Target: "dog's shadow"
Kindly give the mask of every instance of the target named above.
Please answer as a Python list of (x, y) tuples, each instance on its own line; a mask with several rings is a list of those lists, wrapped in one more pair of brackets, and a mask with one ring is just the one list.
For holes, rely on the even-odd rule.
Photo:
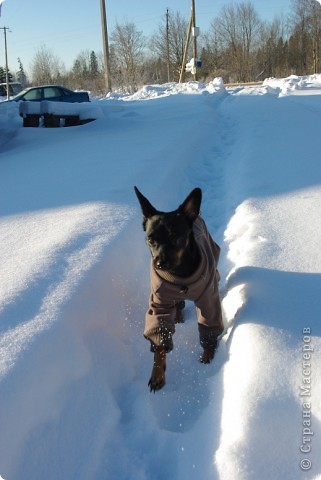
[(213, 425), (219, 427), (221, 414), (220, 409), (222, 393), (222, 375), (219, 374), (228, 357), (225, 341), (221, 341), (212, 363), (205, 365), (199, 362), (201, 349), (199, 345), (198, 332), (195, 308), (191, 302), (187, 302), (184, 314), (185, 319), (184, 323), (176, 325), (176, 332), (174, 338), (174, 349), (167, 357), (166, 387), (151, 397), (155, 416), (161, 429), (173, 432), (186, 432), (193, 427), (207, 408), (213, 407), (212, 411)]

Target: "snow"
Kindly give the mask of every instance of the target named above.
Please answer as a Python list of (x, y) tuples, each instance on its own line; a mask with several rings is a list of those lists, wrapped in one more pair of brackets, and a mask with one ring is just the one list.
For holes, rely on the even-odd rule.
[[(5, 480), (81, 479), (194, 480), (320, 479), (321, 411), (321, 331), (320, 316), (321, 254), (320, 245), (321, 174), (320, 159), (321, 75), (266, 80), (262, 86), (225, 88), (220, 78), (205, 85), (199, 82), (146, 86), (132, 95), (111, 93), (103, 100), (92, 100), (90, 107), (100, 113), (97, 120), (86, 125), (67, 128), (23, 128), (17, 103), (0, 103), (0, 233), (1, 276), (0, 313), (0, 474)], [(175, 209), (195, 185), (203, 189), (202, 213), (214, 238), (222, 247), (220, 264), (222, 297), (227, 328), (213, 363), (205, 367), (198, 362), (199, 349), (194, 307), (187, 304), (185, 325), (178, 325), (174, 351), (168, 356), (167, 381), (165, 388), (153, 396), (146, 387), (153, 359), (142, 333), (149, 292), (149, 255), (141, 225), (141, 214), (133, 189), (134, 184), (161, 210)]]
[(97, 103), (94, 107), (91, 103), (77, 103), (55, 102), (45, 100), (40, 102), (28, 101), (23, 101), (19, 103), (19, 112), (22, 117), (26, 114), (40, 114), (69, 115), (79, 115), (80, 119), (96, 119), (104, 117), (104, 115), (101, 107)]
[(21, 116), (25, 115), (26, 114), (39, 114), (40, 116), (41, 110), (42, 102), (25, 101), (21, 101), (20, 103), (19, 101), (19, 112)]

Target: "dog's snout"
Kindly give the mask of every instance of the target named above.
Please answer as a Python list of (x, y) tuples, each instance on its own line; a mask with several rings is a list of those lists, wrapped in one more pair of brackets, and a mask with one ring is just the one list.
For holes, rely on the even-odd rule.
[(154, 262), (155, 268), (162, 270), (167, 270), (169, 267), (169, 262), (165, 255), (161, 253), (159, 254), (154, 256)]
[(167, 263), (161, 260), (157, 259), (155, 263), (156, 263), (156, 268), (161, 269), (166, 269), (167, 265)]
[(168, 269), (169, 265), (169, 262), (167, 257), (166, 252), (160, 249), (159, 248), (156, 252), (154, 248), (154, 251), (155, 252), (151, 251), (153, 259), (153, 262), (156, 269), (164, 270)]

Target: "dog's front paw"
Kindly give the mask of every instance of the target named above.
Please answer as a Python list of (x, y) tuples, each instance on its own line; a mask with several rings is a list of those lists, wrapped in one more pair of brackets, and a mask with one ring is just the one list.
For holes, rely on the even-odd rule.
[(203, 353), (200, 358), (200, 362), (204, 364), (208, 364), (213, 360), (215, 353), (215, 348), (212, 348), (208, 349), (204, 349)]
[(165, 376), (165, 368), (162, 368), (158, 366), (154, 366), (151, 377), (148, 383), (148, 387), (150, 388), (150, 392), (154, 392), (154, 393), (164, 387), (165, 383), (166, 383)]
[(166, 362), (166, 353), (165, 348), (161, 347), (154, 352), (154, 360), (153, 367), (150, 380), (148, 384), (150, 391), (155, 393), (156, 391), (162, 389), (166, 382), (165, 380)]

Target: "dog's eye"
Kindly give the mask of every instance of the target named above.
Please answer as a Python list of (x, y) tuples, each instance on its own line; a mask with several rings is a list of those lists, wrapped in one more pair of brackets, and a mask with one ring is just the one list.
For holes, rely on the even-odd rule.
[(147, 237), (146, 240), (147, 244), (152, 246), (154, 243), (154, 239), (151, 237)]

